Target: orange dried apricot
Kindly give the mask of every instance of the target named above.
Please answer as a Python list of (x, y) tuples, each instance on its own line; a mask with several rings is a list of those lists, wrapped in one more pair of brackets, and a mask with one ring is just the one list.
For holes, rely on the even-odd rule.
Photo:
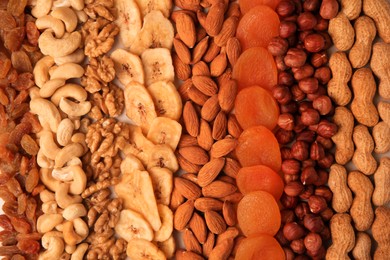
[(275, 10), (277, 5), (278, 5), (281, 0), (240, 0), (239, 3), (240, 9), (243, 15), (249, 11), (253, 8), (259, 5), (266, 5), (270, 7), (274, 10)]
[(257, 259), (266, 260), (284, 260), (285, 256), (284, 251), (276, 239), (269, 235), (263, 234), (259, 235), (253, 236), (243, 239), (237, 249), (235, 260), (259, 260)]

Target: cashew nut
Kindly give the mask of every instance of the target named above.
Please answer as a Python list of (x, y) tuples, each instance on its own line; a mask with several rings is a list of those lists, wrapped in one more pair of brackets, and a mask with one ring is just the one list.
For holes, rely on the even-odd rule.
[(46, 189), (44, 190), (39, 193), (40, 199), (43, 203), (51, 201), (54, 201), (55, 199), (54, 193), (50, 192), (50, 191)]
[(46, 214), (56, 214), (57, 212), (57, 203), (54, 201), (49, 201), (42, 204), (42, 211)]
[(71, 257), (71, 260), (83, 260), (84, 256), (84, 255), (86, 252), (88, 248), (88, 244), (87, 243), (83, 243), (79, 245), (78, 245), (76, 250), (73, 253)]
[(73, 78), (81, 78), (84, 74), (84, 69), (81, 65), (74, 63), (66, 63), (61, 65), (60, 65), (55, 69), (51, 75), (51, 79), (61, 78), (67, 80)]
[(86, 174), (80, 165), (74, 165), (76, 166), (71, 166), (73, 170), (73, 181), (70, 182), (69, 193), (77, 195), (81, 194), (86, 188), (87, 180)]
[(40, 88), (39, 88), (36, 86), (32, 87), (27, 91), (29, 91), (29, 95), (31, 100), (36, 98), (40, 98), (41, 97), (39, 93), (40, 92)]
[(50, 56), (45, 56), (38, 61), (35, 66), (33, 72), (35, 83), (39, 88), (42, 88), (43, 84), (47, 82), (49, 79), (49, 70), (54, 64), (54, 59)]
[(57, 38), (61, 38), (63, 37), (65, 32), (65, 28), (64, 24), (61, 20), (54, 17), (50, 15), (46, 15), (41, 17), (36, 20), (36, 25), (39, 30), (48, 29), (52, 30)]
[(47, 130), (42, 130), (40, 133), (40, 139), (39, 141), (40, 145), (40, 149), (46, 157), (52, 160), (54, 160), (60, 149), (57, 145), (54, 140), (53, 133)]
[(53, 3), (53, 0), (37, 0), (35, 5), (33, 9), (32, 8), (31, 13), (34, 17), (38, 18), (48, 14), (49, 13)]
[(81, 133), (76, 133), (71, 137), (71, 141), (75, 143), (80, 143), (84, 148), (84, 153), (86, 153), (89, 149), (87, 145), (85, 140), (86, 140), (85, 134)]
[(43, 84), (43, 85), (39, 92), (40, 96), (44, 98), (48, 98), (52, 96), (57, 89), (65, 85), (66, 83), (67, 82), (63, 79), (52, 79)]
[(59, 106), (62, 111), (68, 115), (73, 116), (82, 116), (87, 114), (90, 110), (92, 105), (91, 104), (89, 101), (82, 101), (78, 103), (71, 101), (66, 98), (62, 97), (60, 101)]
[(85, 89), (79, 85), (77, 84), (69, 83), (60, 88), (53, 94), (51, 98), (51, 102), (57, 106), (58, 106), (61, 100), (61, 98), (72, 98), (78, 101), (84, 101), (86, 100), (88, 95)]
[(51, 16), (60, 20), (65, 24), (66, 31), (68, 32), (72, 32), (76, 29), (78, 21), (77, 15), (76, 14), (71, 8), (67, 7), (58, 7), (51, 12)]
[(75, 245), (81, 242), (88, 236), (89, 230), (89, 229), (86, 223), (80, 218), (77, 218), (72, 221), (68, 221), (64, 223), (64, 227), (63, 231), (64, 239), (65, 243), (69, 245)]
[(86, 216), (87, 212), (86, 209), (83, 204), (72, 204), (64, 209), (63, 214), (63, 218), (67, 220), (74, 220), (74, 219)]
[(60, 57), (68, 55), (74, 52), (80, 46), (82, 38), (80, 33), (76, 31), (69, 34), (60, 39), (54, 38), (53, 31), (49, 30), (45, 30), (40, 36), (38, 41), (39, 47), (41, 51), (44, 55), (49, 55), (53, 57)]
[(79, 159), (81, 158), (75, 157), (73, 158), (66, 163), (66, 166), (74, 166), (78, 165), (80, 166), (82, 165), (82, 161)]
[(56, 133), (59, 125), (61, 121), (61, 116), (58, 110), (55, 105), (51, 102), (45, 99), (41, 98), (36, 98), (30, 101), (30, 108), (31, 112), (38, 115), (39, 120), (41, 124), (44, 129), (49, 129), (53, 132)]
[(66, 56), (60, 57), (55, 58), (54, 60), (57, 65), (61, 65), (67, 63), (82, 63), (83, 59), (84, 61), (85, 55), (83, 49), (77, 49), (76, 51)]
[(66, 146), (59, 151), (55, 159), (55, 167), (53, 168), (61, 168), (69, 161), (74, 157), (80, 157), (84, 154), (84, 150), (82, 145), (78, 143), (71, 143)]
[(68, 254), (72, 254), (76, 249), (77, 248), (76, 245), (70, 245), (66, 244), (65, 247), (65, 252)]
[(63, 222), (63, 218), (61, 214), (44, 214), (37, 218), (37, 231), (40, 233), (46, 233), (52, 230), (57, 225)]
[(67, 183), (60, 183), (57, 190), (56, 189), (55, 196), (56, 200), (59, 207), (63, 209), (67, 207), (72, 204), (79, 203), (82, 201), (82, 197), (77, 195), (75, 196), (68, 195), (69, 188), (69, 184)]
[(70, 0), (70, 4), (72, 7), (73, 8), (78, 11), (80, 11), (84, 9), (84, 0)]
[(68, 166), (66, 167), (53, 169), (52, 174), (53, 178), (54, 178), (57, 180), (64, 182), (68, 182), (73, 180), (74, 175), (72, 166)]
[(76, 14), (78, 18), (79, 22), (84, 23), (88, 20), (88, 15), (82, 10), (78, 11), (76, 11)]
[(41, 149), (38, 151), (37, 158), (37, 164), (42, 168), (47, 168), (45, 169), (53, 168), (54, 166), (54, 160), (52, 160), (46, 157), (43, 153)]
[(46, 248), (47, 250), (43, 252), (39, 255), (39, 259), (42, 260), (48, 260), (59, 259), (61, 256), (64, 250), (64, 242), (62, 238), (61, 237), (57, 237), (53, 236), (49, 238), (48, 237), (48, 241), (46, 247), (44, 246), (45, 250)]
[(55, 228), (56, 230), (61, 232), (62, 235), (63, 229), (63, 223), (60, 224), (58, 224)]
[(57, 180), (52, 177), (52, 169), (50, 168), (41, 168), (40, 171), (40, 178), (43, 184), (49, 189), (54, 192), (58, 189), (61, 182)]
[(70, 7), (71, 5), (69, 1), (70, 0), (54, 0), (53, 5), (53, 9), (61, 7)]
[(68, 118), (64, 118), (60, 123), (56, 134), (57, 142), (62, 146), (66, 146), (70, 141), (71, 140), (74, 129), (75, 128), (73, 122)]

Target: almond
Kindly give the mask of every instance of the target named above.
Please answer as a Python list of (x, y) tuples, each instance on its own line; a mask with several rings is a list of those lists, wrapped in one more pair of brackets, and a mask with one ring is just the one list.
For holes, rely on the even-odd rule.
[(197, 42), (199, 42), (207, 36), (207, 34), (206, 30), (202, 27), (198, 27), (197, 34)]
[(175, 254), (175, 259), (178, 260), (204, 260), (204, 258), (202, 256), (190, 251), (178, 250), (177, 250)]
[(192, 86), (188, 91), (188, 97), (195, 103), (201, 106), (203, 106), (208, 99), (209, 97), (201, 92), (201, 91), (196, 88), (197, 87)]
[[(202, 192), (203, 196), (213, 198), (223, 198), (234, 193), (237, 189), (238, 188), (234, 185), (221, 181), (217, 180), (202, 188)], [(197, 199), (198, 200), (202, 198)]]
[(184, 147), (192, 146), (197, 145), (197, 141), (196, 137), (191, 136), (187, 134), (182, 134), (182, 135), (178, 144), (178, 146), (179, 148)]
[(213, 159), (202, 167), (198, 174), (198, 185), (202, 187), (206, 186), (209, 184), (214, 181), (221, 171), (224, 166), (225, 162), (225, 158), (216, 158), (214, 159)]
[(226, 46), (226, 52), (229, 62), (232, 66), (234, 66), (242, 52), (241, 45), (239, 41), (236, 37), (232, 37), (228, 39)]
[(226, 135), (227, 129), (227, 119), (226, 114), (222, 111), (220, 111), (217, 115), (214, 122), (213, 126), (212, 135), (214, 140), (219, 140), (223, 139)]
[[(197, 11), (197, 17), (198, 21), (202, 28), (205, 28), (206, 26), (206, 24), (207, 14), (201, 11)], [(206, 34), (207, 36), (207, 33), (205, 29)]]
[(175, 153), (177, 160), (180, 166), (180, 168), (189, 173), (198, 173), (201, 168), (201, 166), (194, 164), (185, 159), (185, 158), (178, 153)]
[(176, 177), (174, 180), (174, 184), (175, 188), (179, 191), (181, 195), (188, 199), (193, 200), (194, 200), (200, 197), (201, 195), (201, 191), (199, 187), (196, 184), (189, 180), (181, 177)]
[(200, 61), (195, 64), (194, 65), (192, 69), (192, 74), (195, 76), (201, 75), (202, 76), (211, 76), (209, 68), (207, 64), (203, 61)]
[(186, 250), (194, 252), (198, 254), (201, 254), (202, 252), (202, 248), (199, 242), (195, 236), (194, 235), (192, 231), (187, 228), (187, 229), (184, 230), (183, 237), (183, 242), (185, 246)]
[(193, 76), (192, 79), (193, 85), (203, 93), (208, 96), (211, 96), (217, 93), (218, 91), (218, 87), (216, 83), (209, 77), (205, 76)]
[(220, 86), (227, 83), (228, 81), (232, 80), (232, 70), (231, 68), (227, 68), (223, 74), (219, 77), (217, 78), (217, 82), (219, 86)]
[(220, 32), (217, 36), (215, 36), (214, 40), (217, 45), (221, 47), (226, 45), (229, 38), (233, 37), (235, 35), (239, 19), (238, 17), (232, 16), (231, 16), (224, 21), (223, 26)]
[[(237, 222), (237, 220), (236, 211), (233, 203), (229, 201), (224, 201), (223, 207), (222, 209), (222, 213), (226, 223), (227, 223), (228, 226), (235, 226)], [(237, 234), (238, 236), (238, 233)]]
[(223, 201), (227, 201), (226, 200), (233, 202), (231, 203), (239, 203), (243, 197), (244, 196), (241, 192), (237, 191), (238, 192), (235, 192), (222, 198)]
[(224, 21), (224, 14), (226, 6), (224, 2), (219, 2), (219, 3), (212, 5), (209, 9), (206, 19), (205, 24), (205, 28), (207, 32), (210, 36), (215, 36), (219, 34), (222, 28)]
[(198, 135), (199, 131), (199, 119), (196, 111), (194, 106), (193, 106), (192, 102), (188, 101), (187, 101), (184, 106), (183, 111), (183, 119), (185, 127), (187, 131), (191, 136), (195, 137)]
[(222, 110), (228, 113), (233, 109), (235, 100), (236, 98), (238, 89), (237, 84), (235, 80), (227, 80), (221, 82), (223, 83), (219, 85), (219, 89), (218, 98), (220, 106)]
[(182, 9), (191, 11), (195, 11), (195, 12), (201, 9), (200, 2), (200, 0), (174, 0), (174, 4), (178, 7)]
[(220, 47), (216, 44), (214, 38), (210, 43), (207, 51), (203, 57), (203, 59), (206, 63), (210, 63), (220, 52), (221, 51), (221, 47)]
[(218, 76), (222, 75), (226, 68), (228, 63), (226, 54), (225, 52), (221, 52), (210, 64), (210, 68), (211, 76), (216, 77), (220, 77)]
[(202, 147), (204, 150), (209, 151), (211, 148), (214, 142), (214, 140), (212, 136), (212, 132), (211, 128), (209, 124), (206, 120), (202, 119), (201, 120), (200, 125), (200, 129), (199, 134), (197, 137), (197, 141), (200, 147)]
[(221, 176), (219, 176), (218, 179), (219, 180), (235, 185), (236, 185), (236, 181), (235, 178), (229, 177), (231, 176), (223, 175)]
[(234, 240), (232, 239), (225, 239), (224, 241), (219, 244), (216, 245), (210, 253), (208, 260), (213, 260), (228, 259), (233, 249), (234, 244)]
[(204, 216), (205, 216), (206, 225), (211, 232), (215, 234), (219, 234), (223, 233), (226, 229), (226, 224), (224, 220), (221, 215), (214, 211), (206, 211)]
[(177, 77), (179, 79), (183, 81), (184, 81), (190, 78), (192, 73), (191, 68), (188, 64), (186, 64), (181, 60), (177, 54), (173, 54), (172, 57), (172, 61), (174, 68), (175, 74)]
[(174, 48), (177, 55), (183, 63), (188, 64), (190, 64), (191, 60), (191, 53), (187, 46), (179, 39), (174, 38), (173, 41)]
[(218, 211), (222, 210), (223, 206), (223, 202), (220, 201), (216, 199), (212, 198), (204, 197), (202, 197), (195, 200), (194, 205), (196, 209), (202, 212), (210, 211), (210, 210), (214, 211)]
[(241, 13), (239, 5), (236, 1), (235, 3), (230, 3), (228, 10), (226, 12), (226, 17), (230, 17), (233, 16), (239, 18), (241, 17)]
[(174, 228), (177, 230), (183, 230), (187, 225), (187, 224), (191, 218), (194, 210), (194, 202), (191, 200), (187, 200), (187, 201), (179, 206), (176, 210), (174, 214)]
[(172, 191), (171, 198), (170, 207), (172, 210), (176, 210), (185, 200), (185, 199), (177, 189), (175, 189)]
[(217, 158), (225, 156), (231, 152), (236, 148), (237, 144), (238, 143), (236, 139), (230, 138), (225, 138), (214, 143), (210, 151), (210, 156), (213, 158)]
[(192, 146), (188, 147), (179, 148), (179, 150), (178, 150), (181, 155), (190, 162), (195, 164), (198, 165), (202, 165), (206, 164), (209, 160), (209, 157), (206, 151), (200, 147), (198, 146)]
[(190, 227), (193, 233), (197, 239), (201, 244), (204, 244), (206, 242), (207, 236), (207, 229), (205, 221), (199, 214), (195, 212), (192, 217), (189, 223), (189, 227)]
[(207, 237), (206, 241), (203, 245), (203, 255), (207, 258), (208, 258), (211, 252), (214, 247), (215, 241), (215, 235), (211, 232), (210, 231)]
[(179, 36), (182, 41), (190, 48), (191, 48), (195, 45), (196, 39), (196, 29), (194, 21), (191, 17), (191, 16), (185, 13), (178, 13), (176, 19), (176, 28)]
[(225, 232), (221, 233), (217, 238), (216, 245), (217, 245), (221, 244), (224, 240), (228, 239), (232, 239), (234, 240), (240, 233), (240, 231), (235, 227), (228, 227)]
[(197, 175), (196, 175), (193, 173), (185, 173), (180, 176), (180, 177), (190, 181), (195, 184), (199, 186), (198, 183), (198, 179)]
[(220, 108), (217, 94), (216, 94), (212, 96), (206, 101), (201, 110), (201, 117), (207, 121), (209, 122), (213, 121), (219, 112), (220, 110)]
[(235, 115), (234, 114), (230, 114), (228, 120), (228, 133), (235, 138), (237, 138), (238, 139), (243, 131), (243, 130), (239, 124)]
[(195, 22), (197, 18), (196, 15), (196, 13), (192, 11), (188, 10), (176, 10), (172, 12), (170, 17), (173, 22), (176, 23), (178, 15), (181, 13), (184, 13), (190, 16), (191, 16), (191, 17)]
[(201, 60), (203, 56), (206, 52), (208, 48), (208, 44), (209, 36), (206, 36), (198, 43), (197, 44), (193, 50), (192, 59), (192, 63), (196, 63), (200, 61)]
[(226, 158), (225, 165), (223, 169), (223, 172), (228, 176), (233, 177), (231, 178), (236, 178), (237, 174), (241, 167), (240, 166), (239, 162), (231, 158)]
[(184, 102), (189, 100), (188, 92), (189, 90), (192, 86), (192, 79), (187, 79), (184, 83), (179, 86), (178, 91), (180, 96), (182, 100), (182, 102)]

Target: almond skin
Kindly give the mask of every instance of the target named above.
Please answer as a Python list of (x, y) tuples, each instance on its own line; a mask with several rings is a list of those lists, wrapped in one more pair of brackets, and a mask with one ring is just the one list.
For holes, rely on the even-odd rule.
[(239, 162), (231, 158), (226, 158), (225, 165), (223, 169), (223, 172), (228, 176), (233, 177), (231, 178), (236, 178), (237, 175), (240, 168), (241, 168)]
[(208, 96), (212, 96), (218, 92), (218, 87), (216, 83), (209, 77), (205, 76), (193, 76), (192, 79), (193, 85), (203, 93)]
[(176, 19), (176, 27), (178, 34), (180, 38), (189, 48), (193, 48), (196, 42), (196, 29), (194, 21), (191, 16), (185, 13), (178, 13)]
[(242, 52), (242, 50), (241, 45), (239, 41), (236, 37), (232, 37), (228, 39), (226, 46), (226, 52), (229, 62), (232, 66), (234, 66)]
[(179, 206), (176, 210), (174, 214), (174, 228), (177, 230), (182, 230), (186, 227), (192, 216), (194, 209), (194, 202), (191, 200), (187, 200), (187, 201)]
[(233, 249), (234, 244), (234, 240), (230, 238), (231, 239), (226, 239), (222, 242), (221, 243), (216, 245), (212, 251), (211, 251), (209, 256), (209, 260), (228, 259), (230, 254)]
[(201, 110), (201, 117), (207, 121), (209, 122), (213, 121), (219, 112), (221, 108), (220, 107), (217, 94), (211, 96), (204, 104)]
[(225, 3), (223, 3), (219, 2), (219, 3), (212, 5), (209, 9), (209, 11), (206, 18), (205, 24), (205, 28), (207, 32), (210, 36), (215, 36), (219, 34), (222, 28), (224, 21), (224, 13), (226, 9)]
[(237, 144), (238, 143), (236, 139), (230, 138), (225, 138), (214, 143), (210, 151), (210, 156), (213, 158), (217, 158), (225, 156), (231, 152), (236, 148)]
[(190, 64), (191, 60), (191, 53), (187, 46), (184, 43), (184, 42), (179, 39), (174, 38), (173, 41), (174, 48), (176, 53), (182, 62), (186, 64)]
[(194, 106), (193, 106), (192, 102), (188, 101), (187, 101), (184, 106), (183, 111), (183, 118), (185, 127), (187, 131), (191, 136), (195, 137), (198, 135), (199, 131), (199, 119), (196, 111)]
[(171, 198), (170, 207), (172, 210), (176, 210), (185, 200), (185, 199), (177, 189), (174, 189), (172, 192)]
[(205, 104), (209, 97), (201, 92), (201, 91), (196, 88), (197, 87), (192, 86), (188, 91), (188, 97), (195, 103), (200, 106), (203, 106)]
[(215, 77), (219, 77), (225, 70), (227, 66), (228, 60), (227, 62), (227, 57), (225, 52), (221, 52), (210, 64), (210, 68), (211, 76)]
[(193, 64), (199, 62), (202, 58), (203, 56), (206, 52), (208, 48), (208, 44), (209, 36), (206, 36), (198, 43), (197, 44), (193, 50), (192, 58), (192, 62)]
[(202, 165), (206, 164), (209, 160), (209, 157), (206, 151), (200, 147), (198, 146), (189, 146), (191, 147), (187, 147), (179, 148), (179, 153), (186, 159), (190, 162), (197, 165)]
[(222, 211), (224, 219), (228, 226), (232, 226), (236, 225), (237, 221), (237, 218), (235, 208), (233, 203), (229, 201), (224, 201)]
[(239, 19), (239, 18), (232, 16), (231, 16), (224, 21), (223, 26), (220, 32), (217, 36), (215, 36), (214, 40), (217, 45), (221, 47), (226, 45), (228, 40), (235, 35)]
[(185, 158), (178, 153), (175, 153), (176, 157), (181, 169), (188, 173), (198, 173), (202, 166), (194, 164), (185, 159)]
[(199, 214), (195, 212), (192, 217), (189, 223), (189, 226), (195, 236), (200, 243), (203, 244), (206, 242), (207, 236), (207, 232), (208, 232), (205, 221)]
[(237, 138), (238, 139), (241, 134), (243, 131), (243, 130), (239, 124), (237, 119), (235, 115), (231, 114), (228, 119), (228, 133), (235, 138)]
[(208, 258), (210, 254), (214, 247), (215, 241), (215, 235), (211, 232), (210, 231), (207, 237), (206, 241), (203, 245), (203, 255)]
[(206, 120), (202, 119), (201, 120), (200, 125), (200, 129), (199, 134), (197, 138), (197, 141), (200, 147), (202, 147), (204, 150), (209, 151), (211, 148), (214, 142), (212, 135), (212, 131), (210, 126), (208, 122)]
[(202, 187), (206, 186), (215, 180), (221, 171), (225, 164), (225, 158), (216, 158), (214, 159), (213, 159), (202, 167), (198, 174), (198, 185)]
[(192, 74), (191, 67), (187, 64), (182, 61), (177, 54), (173, 54), (172, 57), (172, 61), (174, 68), (175, 74), (177, 77), (179, 79), (183, 81), (184, 81), (190, 78)]
[(214, 121), (213, 127), (212, 134), (214, 140), (219, 140), (223, 139), (226, 135), (227, 129), (227, 119), (226, 114), (222, 111), (220, 111), (217, 115)]
[(186, 250), (194, 252), (198, 254), (201, 254), (202, 252), (202, 248), (199, 242), (191, 230), (187, 228), (187, 229), (184, 230), (183, 236), (183, 240)]
[(203, 57), (203, 59), (206, 63), (210, 63), (220, 52), (221, 51), (221, 47), (218, 46), (215, 42), (215, 40), (212, 40), (209, 45), (209, 47), (207, 51)]
[(223, 233), (226, 229), (226, 224), (224, 220), (221, 215), (214, 211), (206, 211), (204, 217), (205, 215), (206, 224), (208, 228), (211, 232), (215, 234), (219, 234)]
[(235, 100), (237, 95), (238, 89), (236, 81), (232, 80), (226, 80), (228, 81), (223, 81), (219, 86), (219, 90), (218, 97), (219, 103), (222, 110), (228, 113), (233, 109)]
[(214, 211), (218, 211), (222, 210), (223, 206), (223, 202), (214, 198), (202, 197), (195, 200), (194, 205), (196, 209), (202, 212), (210, 211), (210, 210)]
[(205, 259), (201, 256), (195, 253), (190, 251), (178, 250), (177, 250), (175, 254), (175, 259), (178, 260), (203, 260)]
[(189, 180), (181, 177), (176, 177), (174, 180), (174, 184), (175, 188), (179, 191), (181, 195), (188, 199), (193, 200), (194, 200), (200, 197), (201, 195), (201, 191), (199, 187), (196, 184)]
[(207, 64), (203, 61), (200, 61), (195, 64), (194, 65), (192, 69), (192, 74), (195, 76), (211, 76), (209, 68)]
[(202, 192), (203, 196), (207, 197), (216, 198), (222, 198), (229, 195), (233, 193), (237, 190), (236, 186), (226, 182), (220, 181), (217, 180), (206, 186), (202, 188)]

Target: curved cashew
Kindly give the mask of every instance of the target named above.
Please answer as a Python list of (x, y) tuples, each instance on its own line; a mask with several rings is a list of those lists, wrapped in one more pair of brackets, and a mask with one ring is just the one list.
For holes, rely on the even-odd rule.
[(81, 166), (82, 164), (82, 162), (80, 158), (76, 157), (73, 158), (66, 163), (66, 166)]
[(88, 20), (88, 15), (82, 10), (78, 11), (76, 11), (76, 14), (78, 18), (79, 22), (84, 23)]
[(77, 49), (76, 51), (66, 56), (60, 57), (55, 58), (54, 60), (57, 65), (61, 65), (67, 63), (78, 63), (76, 64), (82, 63), (83, 59), (84, 61), (85, 55), (83, 49)]
[(65, 113), (70, 116), (82, 116), (87, 114), (90, 110), (92, 105), (91, 104), (89, 101), (82, 101), (78, 103), (71, 101), (65, 98), (61, 98), (59, 105), (60, 109)]
[(40, 133), (40, 137), (39, 141), (40, 145), (40, 149), (46, 157), (52, 160), (55, 160), (56, 156), (60, 150), (60, 149), (55, 142), (54, 139), (52, 132), (51, 132), (47, 130), (42, 130)]
[(67, 7), (58, 7), (51, 12), (51, 16), (60, 20), (65, 24), (66, 31), (68, 32), (72, 32), (76, 29), (78, 21), (77, 15), (76, 14), (71, 8)]
[(46, 15), (41, 17), (36, 20), (36, 24), (37, 28), (41, 30), (46, 29), (51, 29), (55, 34), (57, 38), (61, 38), (63, 37), (65, 32), (65, 28), (64, 24), (61, 20), (54, 17), (50, 15)]
[(66, 83), (67, 82), (63, 79), (53, 79), (48, 81), (42, 86), (42, 87), (39, 92), (40, 96), (44, 98), (48, 98), (52, 96), (57, 89), (65, 85)]
[(38, 41), (39, 47), (41, 51), (44, 55), (49, 55), (53, 57), (60, 57), (68, 55), (74, 52), (80, 46), (82, 38), (80, 33), (76, 31), (71, 33), (67, 36), (60, 39), (55, 38), (51, 30), (45, 30), (40, 36)]
[(46, 233), (54, 229), (55, 226), (63, 222), (63, 218), (61, 214), (44, 214), (37, 218), (37, 231), (40, 233)]
[(84, 69), (81, 65), (74, 63), (66, 63), (61, 65), (60, 65), (55, 69), (51, 75), (51, 79), (61, 78), (67, 80), (73, 78), (81, 78), (84, 74)]
[(86, 100), (88, 95), (85, 89), (79, 85), (77, 84), (69, 83), (60, 88), (53, 94), (51, 98), (51, 102), (57, 106), (60, 104), (61, 98), (72, 98), (80, 102), (80, 101), (84, 101)]
[(31, 100), (36, 98), (40, 98), (41, 97), (39, 91), (40, 93), (40, 88), (39, 88), (36, 86), (32, 87), (27, 91), (29, 91), (29, 95)]
[(45, 99), (41, 98), (36, 98), (30, 101), (30, 108), (31, 112), (38, 115), (39, 120), (41, 124), (44, 129), (49, 129), (53, 132), (56, 133), (59, 125), (61, 121), (61, 116), (58, 110), (55, 105), (51, 102)]
[(50, 191), (46, 189), (44, 190), (39, 193), (40, 199), (43, 203), (51, 201), (54, 201), (55, 199), (54, 193), (50, 192)]
[(60, 123), (56, 134), (57, 142), (62, 146), (66, 146), (71, 140), (74, 129), (75, 128), (73, 122), (68, 118), (64, 118)]
[(36, 4), (32, 10), (31, 9), (31, 13), (34, 17), (38, 18), (48, 14), (49, 13), (53, 3), (53, 0), (37, 0), (36, 3)]
[(70, 4), (72, 7), (74, 9), (78, 11), (80, 11), (84, 9), (84, 0), (70, 0)]
[(41, 239), (41, 243), (43, 248), (48, 249), (50, 242), (50, 238), (52, 237), (56, 237), (64, 239), (63, 238), (63, 233), (58, 231), (49, 231), (43, 235)]
[(86, 141), (86, 137), (85, 134), (81, 133), (76, 133), (72, 136), (71, 141), (75, 143), (80, 143), (84, 148), (84, 153), (86, 153), (89, 149), (87, 145), (85, 139)]
[(69, 161), (73, 158), (76, 157), (80, 157), (84, 154), (84, 150), (82, 145), (78, 143), (71, 143), (66, 146), (59, 151), (55, 159), (55, 167), (53, 168), (61, 168)]
[(50, 168), (41, 168), (40, 171), (40, 178), (42, 182), (46, 187), (52, 191), (54, 191), (54, 193), (57, 189), (58, 191), (59, 185), (62, 183), (52, 177), (52, 169)]
[(58, 188), (55, 193), (55, 196), (58, 206), (63, 209), (67, 207), (72, 204), (79, 203), (83, 200), (82, 199), (79, 195), (74, 196), (68, 195), (69, 188), (69, 184), (67, 183), (60, 183), (59, 187)]
[(70, 7), (71, 5), (69, 0), (54, 0), (53, 5), (53, 9), (61, 7)]
[(64, 182), (68, 182), (73, 180), (74, 175), (72, 166), (68, 166), (66, 167), (53, 169), (52, 174), (53, 178), (54, 178), (57, 180)]
[(71, 257), (71, 260), (83, 260), (85, 254), (88, 248), (88, 244), (87, 243), (83, 243), (79, 245), (78, 245), (76, 250), (73, 253)]
[(54, 166), (54, 160), (52, 160), (46, 157), (41, 150), (39, 150), (37, 156), (37, 164), (42, 168), (46, 168), (46, 169), (55, 167)]
[(62, 235), (63, 229), (63, 223), (60, 224), (58, 224), (55, 228), (56, 230), (61, 232)]
[(63, 231), (64, 239), (65, 243), (69, 245), (75, 245), (81, 242), (88, 236), (89, 230), (89, 229), (86, 223), (80, 218), (77, 218), (72, 221), (68, 221), (64, 223), (64, 227)]
[(42, 58), (36, 63), (36, 64), (33, 70), (33, 72), (35, 83), (39, 88), (42, 88), (43, 84), (47, 82), (49, 79), (49, 70), (54, 64), (54, 59), (50, 56), (46, 56)]
[(39, 259), (42, 260), (48, 260), (59, 259), (64, 251), (64, 242), (62, 238), (53, 236), (48, 239), (47, 247), (46, 248), (47, 250), (43, 252), (39, 255)]
[[(66, 244), (65, 247), (65, 252), (68, 254), (73, 254), (73, 253), (76, 249), (77, 248), (76, 245), (70, 245)], [(67, 259), (69, 259), (68, 257)]]
[(57, 212), (57, 203), (54, 201), (49, 201), (42, 204), (42, 211), (46, 214), (56, 214)]
[(69, 193), (76, 195), (78, 195), (82, 193), (86, 189), (87, 179), (86, 175), (84, 171), (80, 165), (74, 165), (76, 166), (71, 166), (73, 170), (73, 181), (70, 182)]
[(87, 213), (86, 209), (83, 204), (72, 204), (64, 209), (63, 214), (63, 218), (67, 220), (73, 220), (77, 218), (83, 217), (87, 215)]

